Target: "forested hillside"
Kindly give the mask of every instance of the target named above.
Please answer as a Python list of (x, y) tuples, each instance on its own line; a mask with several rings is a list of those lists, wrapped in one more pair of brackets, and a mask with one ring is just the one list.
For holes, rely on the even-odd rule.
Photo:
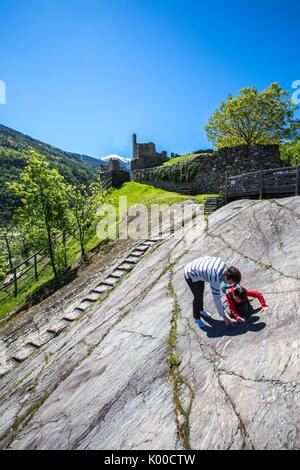
[(82, 155), (66, 152), (32, 138), (7, 127), (0, 125), (0, 220), (5, 220), (10, 219), (13, 212), (19, 203), (18, 199), (7, 189), (6, 182), (18, 180), (20, 172), (26, 165), (26, 158), (32, 149), (47, 157), (53, 167), (57, 168), (59, 172), (63, 175), (68, 183), (73, 183), (77, 182), (84, 183), (96, 179), (101, 161), (94, 158)]

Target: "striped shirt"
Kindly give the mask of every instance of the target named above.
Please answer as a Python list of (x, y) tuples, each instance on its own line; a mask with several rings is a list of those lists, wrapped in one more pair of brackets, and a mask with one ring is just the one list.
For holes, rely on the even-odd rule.
[(222, 259), (214, 257), (205, 256), (197, 259), (186, 265), (184, 271), (186, 279), (190, 278), (193, 282), (202, 281), (209, 282), (214, 301), (219, 314), (223, 317), (225, 316), (224, 309), (221, 298), (220, 288), (220, 284), (222, 279), (222, 273), (226, 268), (226, 264)]

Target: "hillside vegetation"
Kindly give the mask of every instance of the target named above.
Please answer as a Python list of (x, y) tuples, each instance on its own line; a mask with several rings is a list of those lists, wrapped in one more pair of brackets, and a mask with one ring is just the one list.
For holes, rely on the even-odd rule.
[(0, 125), (0, 220), (6, 221), (10, 219), (15, 209), (19, 204), (19, 200), (12, 192), (8, 190), (6, 184), (7, 182), (18, 181), (20, 173), (26, 166), (26, 160), (32, 150), (36, 151), (42, 155), (46, 156), (52, 167), (56, 168), (65, 178), (67, 183), (86, 183), (97, 179), (100, 160), (95, 159), (87, 156), (66, 152), (34, 139), (4, 126)]

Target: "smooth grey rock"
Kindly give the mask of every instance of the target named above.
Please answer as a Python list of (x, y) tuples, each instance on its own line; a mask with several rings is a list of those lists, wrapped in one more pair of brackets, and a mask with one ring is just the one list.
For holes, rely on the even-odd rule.
[[(299, 365), (300, 295), (300, 197), (272, 201), (237, 201), (224, 207), (209, 217), (207, 226), (203, 217), (193, 226), (192, 221), (182, 228), (177, 238), (172, 237), (157, 244), (149, 256), (144, 257), (104, 299), (57, 336), (0, 379), (0, 428), (5, 435), (0, 439), (1, 448), (22, 449), (182, 449), (189, 445), (193, 449), (300, 449)], [(243, 276), (242, 284), (249, 288), (261, 290), (271, 308), (270, 312), (258, 312), (244, 325), (226, 330), (215, 309), (209, 287), (205, 287), (205, 308), (213, 314), (204, 331), (195, 326), (192, 316), (192, 296), (183, 276), (184, 265), (194, 259), (207, 254), (220, 257), (240, 268)], [(176, 343), (173, 352), (178, 360), (178, 369), (170, 367), (167, 357), (170, 353), (168, 338), (174, 323), (177, 315)], [(174, 381), (180, 377), (177, 401), (185, 412), (185, 417), (174, 403)], [(185, 429), (187, 434), (184, 440), (181, 431)], [(253, 305), (256, 310), (259, 305), (255, 299)], [(6, 342), (12, 341), (12, 332)]]

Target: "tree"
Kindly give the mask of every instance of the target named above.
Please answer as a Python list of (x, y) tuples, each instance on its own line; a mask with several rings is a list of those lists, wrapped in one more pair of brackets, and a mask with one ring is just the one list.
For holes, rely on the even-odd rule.
[(15, 220), (21, 233), (25, 233), (33, 248), (40, 250), (45, 247), (49, 255), (51, 264), (55, 277), (57, 277), (60, 270), (57, 260), (57, 254), (54, 240), (57, 235), (67, 229), (70, 223), (70, 215), (67, 194), (67, 187), (63, 178), (56, 169), (51, 169), (44, 156), (32, 151), (31, 155), (28, 159), (28, 164), (21, 174), (19, 182), (8, 183), (8, 188), (21, 198), (22, 206), (15, 212)]
[(87, 235), (96, 225), (98, 219), (97, 212), (98, 207), (106, 200), (107, 196), (100, 181), (93, 183), (89, 186), (82, 185), (78, 186), (69, 186), (68, 193), (74, 222), (77, 226), (78, 232), (78, 239), (80, 243), (82, 257), (86, 256), (86, 243)]
[(260, 93), (255, 87), (243, 88), (238, 96), (234, 98), (230, 94), (226, 101), (222, 102), (220, 106), (214, 113), (209, 120), (205, 128), (209, 139), (217, 148), (226, 147), (244, 144), (250, 145), (259, 144), (264, 144), (281, 143), (283, 140), (293, 138), (299, 130), (299, 121), (294, 119), (294, 113), (297, 107), (293, 102), (288, 91), (283, 90), (278, 83), (273, 83)]
[(283, 143), (280, 150), (281, 152), (281, 156), (282, 160), (287, 161), (289, 165), (299, 165), (300, 163), (300, 140), (299, 138), (295, 140), (290, 142)]

